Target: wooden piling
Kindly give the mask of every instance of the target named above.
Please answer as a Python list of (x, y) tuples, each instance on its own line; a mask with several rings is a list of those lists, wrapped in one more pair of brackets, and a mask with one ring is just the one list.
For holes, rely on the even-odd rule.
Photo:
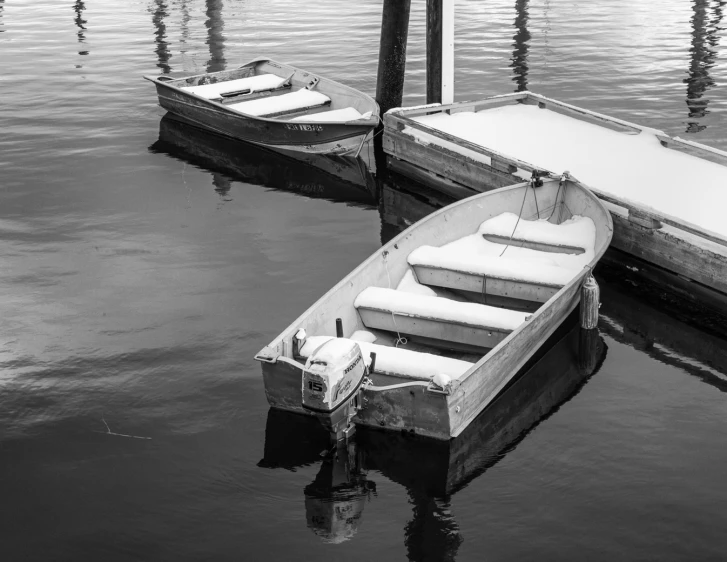
[(441, 95), (443, 104), (449, 104), (454, 103), (454, 30), (455, 0), (443, 0), (442, 19), (442, 82)]
[(591, 273), (585, 280), (581, 288), (580, 313), (580, 322), (581, 328), (589, 330), (597, 328), (599, 315), (598, 311), (600, 306), (600, 288)]
[(427, 103), (453, 103), (454, 87), (454, 0), (426, 0), (426, 95)]
[(442, 103), (442, 24), (443, 0), (426, 0), (426, 103)]
[(411, 0), (384, 0), (382, 20), (379, 59), (377, 77), (376, 100), (380, 107), (382, 115), (391, 108), (402, 106), (403, 92), (406, 59), (406, 49), (407, 43)]

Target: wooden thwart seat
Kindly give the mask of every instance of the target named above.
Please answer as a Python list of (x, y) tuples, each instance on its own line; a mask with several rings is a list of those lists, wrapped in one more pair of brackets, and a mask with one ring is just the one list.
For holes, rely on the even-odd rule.
[(593, 241), (589, 235), (589, 229), (595, 235), (595, 227), (588, 229), (590, 220), (583, 217), (573, 217), (567, 222), (560, 224), (551, 223), (545, 220), (519, 220), (518, 216), (513, 213), (503, 213), (484, 222), (478, 230), (485, 240), (493, 243), (526, 248), (543, 252), (569, 254), (583, 254), (588, 247), (592, 247)]
[(433, 341), (455, 343), (455, 347), (473, 349), (493, 348), (525, 320), (529, 314), (523, 312), (503, 309), (475, 303), (459, 302), (444, 298), (421, 295), (390, 289), (375, 287), (369, 287), (360, 293), (354, 304), (366, 328), (385, 330), (422, 338)]
[(408, 255), (408, 262), (414, 270), (418, 281), (423, 284), (474, 293), (486, 302), (489, 296), (501, 301), (511, 299), (536, 303), (546, 302), (574, 277), (588, 261), (595, 243), (595, 226), (590, 218), (574, 216), (559, 225), (543, 220), (523, 220), (513, 213), (502, 213), (483, 222), (476, 233), (441, 247), (421, 246)]
[(183, 86), (181, 89), (208, 99), (220, 99), (225, 97), (279, 89), (289, 84), (288, 79), (272, 74), (261, 74), (250, 77), (195, 86)]
[(515, 247), (521, 247), (538, 251), (552, 253), (575, 254), (582, 254), (586, 251), (581, 247), (562, 244), (555, 244), (531, 240), (523, 238), (506, 236), (495, 234), (483, 234), (484, 239), (490, 242), (503, 245), (507, 245)]
[(534, 302), (545, 302), (558, 292), (576, 274), (578, 270), (543, 264), (534, 265), (522, 261), (508, 260), (506, 268), (498, 257), (482, 256), (467, 263), (437, 248), (422, 247), (411, 253), (408, 260), (415, 272), (417, 278), (422, 284), (493, 296), (502, 297)]
[[(428, 381), (432, 376), (444, 374), (456, 380), (472, 367), (473, 363), (432, 354), (385, 346), (357, 340), (368, 366), (370, 362), (371, 353), (376, 353), (375, 373), (396, 377), (424, 381)], [(309, 336), (299, 351), (298, 358), (305, 360), (319, 347), (334, 336)]]
[(227, 105), (227, 107), (253, 116), (268, 118), (301, 112), (311, 109), (325, 106), (331, 104), (331, 99), (323, 93), (303, 89), (293, 92), (281, 95), (273, 96)]

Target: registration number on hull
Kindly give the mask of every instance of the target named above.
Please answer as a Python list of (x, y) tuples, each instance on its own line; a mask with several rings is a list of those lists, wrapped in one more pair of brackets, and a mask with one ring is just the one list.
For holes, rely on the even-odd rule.
[(319, 132), (323, 130), (323, 126), (319, 125), (311, 124), (285, 124), (285, 127), (290, 130), (309, 131), (315, 132)]

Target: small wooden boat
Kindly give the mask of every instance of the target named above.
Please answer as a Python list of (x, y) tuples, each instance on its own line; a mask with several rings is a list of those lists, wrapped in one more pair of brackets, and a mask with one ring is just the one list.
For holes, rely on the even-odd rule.
[(165, 109), (196, 124), (237, 139), (261, 145), (281, 151), (340, 154), (356, 152), (379, 121), (379, 107), (370, 96), (342, 84), (297, 68), (267, 59), (257, 59), (234, 70), (176, 78), (168, 76), (143, 76), (156, 85), (160, 105)]
[(535, 177), (528, 182), (480, 194), (447, 206), (421, 220), (383, 246), (291, 324), (254, 358), (261, 361), (267, 399), (273, 407), (317, 416), (338, 440), (348, 435), (353, 424), (409, 431), (440, 439), (456, 437), (491, 402), (580, 302), (581, 287), (610, 243), (613, 229), (609, 212), (591, 192), (566, 176), (542, 180)]

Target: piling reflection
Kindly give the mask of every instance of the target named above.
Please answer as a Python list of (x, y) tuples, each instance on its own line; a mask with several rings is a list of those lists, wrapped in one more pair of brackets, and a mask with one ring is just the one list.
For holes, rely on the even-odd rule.
[(164, 75), (172, 72), (169, 63), (171, 56), (169, 46), (166, 40), (167, 36), (165, 19), (168, 15), (167, 5), (164, 0), (155, 0), (152, 16), (152, 20), (155, 30), (155, 52), (157, 56), (157, 67), (161, 69)]
[(191, 20), (191, 16), (189, 12), (188, 1), (186, 0), (180, 0), (180, 11), (181, 15), (180, 22), (180, 54), (185, 56), (187, 49), (187, 45), (190, 39), (189, 28), (189, 24)]
[(687, 96), (686, 103), (689, 109), (686, 133), (696, 133), (705, 129), (707, 125), (702, 125), (697, 119), (701, 119), (709, 113), (708, 108), (709, 100), (704, 97), (705, 93), (716, 83), (710, 74), (710, 69), (716, 64), (717, 50), (725, 1), (718, 0), (712, 8), (710, 0), (693, 0), (693, 14), (691, 19), (692, 31), (692, 39), (690, 51), (690, 65), (687, 78), (683, 80), (687, 85)]
[(207, 43), (210, 57), (207, 64), (207, 72), (217, 72), (225, 69), (226, 65), (226, 61), (224, 55), (224, 46), (225, 38), (223, 34), (224, 26), (224, 22), (222, 16), (223, 0), (206, 0), (206, 13), (207, 19), (205, 23), (208, 30)]
[(381, 243), (384, 244), (405, 229), (438, 209), (455, 202), (455, 199), (440, 192), (428, 188), (401, 175), (389, 172), (379, 186), (380, 196), (379, 210), (381, 221)]
[[(84, 20), (83, 13), (86, 8), (85, 3), (81, 0), (76, 0), (74, 7), (75, 17), (74, 22), (78, 29), (77, 34), (78, 41), (81, 46), (85, 43), (85, 36), (87, 20)], [(90, 53), (86, 50), (82, 49), (77, 53), (80, 55), (87, 55)]]
[(308, 525), (326, 540), (346, 540), (353, 536), (363, 516), (365, 504), (375, 498), (375, 485), (366, 474), (375, 470), (390, 480), (405, 487), (412, 507), (412, 517), (403, 530), (409, 560), (454, 560), (463, 539), (455, 515), (451, 510), (451, 498), (514, 449), (533, 428), (553, 414), (565, 402), (574, 397), (605, 360), (606, 346), (596, 330), (584, 334), (577, 325), (577, 314), (572, 314), (493, 403), (457, 438), (449, 441), (439, 441), (408, 434), (360, 427), (344, 458), (321, 460), (321, 452), (328, 448), (328, 434), (315, 419), (271, 409), (268, 414), (264, 455), (258, 467), (292, 469), (321, 462), (321, 467), (314, 481), (304, 489)]
[(529, 0), (516, 0), (515, 4), (516, 16), (514, 21), (514, 25), (516, 32), (513, 38), (513, 53), (510, 66), (512, 67), (514, 75), (513, 78), (517, 86), (515, 91), (519, 92), (528, 90), (528, 59), (529, 43), (531, 36), (528, 28), (529, 16), (528, 12), (529, 6)]
[(299, 160), (250, 144), (219, 135), (197, 127), (175, 116), (166, 114), (160, 122), (159, 139), (148, 148), (152, 152), (165, 154), (210, 172), (215, 190), (225, 200), (230, 198), (231, 181), (238, 181), (298, 193), (302, 195), (360, 206), (373, 207), (377, 205), (376, 183), (363, 160), (354, 158), (303, 154)]

